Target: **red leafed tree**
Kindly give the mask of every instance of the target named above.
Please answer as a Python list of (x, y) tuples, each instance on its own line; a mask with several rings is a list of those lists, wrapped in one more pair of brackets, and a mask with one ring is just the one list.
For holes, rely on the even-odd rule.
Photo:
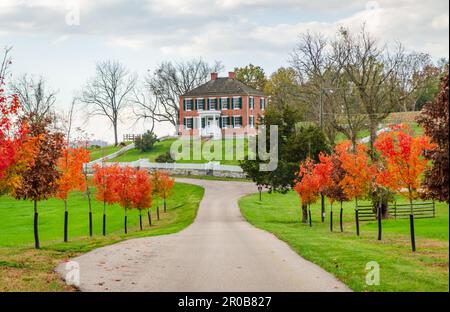
[(32, 165), (33, 157), (36, 150), (37, 137), (35, 138), (30, 135), (29, 131), (28, 120), (18, 117), (20, 110), (20, 104), (17, 96), (13, 95), (9, 96), (5, 94), (0, 78), (0, 194), (8, 192), (20, 185), (21, 181), (20, 176), (20, 172)]
[[(332, 154), (328, 160), (331, 164), (330, 182), (324, 190), (324, 194), (327, 196), (331, 203), (331, 208), (334, 201), (340, 201), (340, 229), (343, 233), (343, 202), (349, 200), (345, 193), (341, 185), (340, 185), (346, 174), (345, 170), (342, 167), (342, 163), (336, 154)], [(332, 211), (329, 212), (332, 214)], [(332, 230), (332, 223), (331, 228)]]
[(57, 182), (60, 178), (61, 174), (57, 168), (57, 163), (62, 154), (64, 146), (64, 135), (59, 132), (55, 132), (51, 130), (52, 119), (48, 117), (38, 119), (30, 115), (27, 119), (29, 121), (29, 132), (30, 136), (39, 138), (36, 147), (36, 151), (33, 158), (32, 165), (20, 172), (20, 177), (22, 182), (19, 187), (14, 189), (13, 194), (16, 199), (32, 200), (34, 203), (34, 226), (35, 248), (39, 248), (38, 223), (38, 202), (49, 198), (55, 196), (58, 190), (58, 186)]
[(133, 208), (133, 200), (135, 189), (134, 191), (133, 179), (136, 169), (128, 166), (126, 167), (119, 167), (119, 171), (115, 177), (114, 190), (117, 196), (117, 202), (124, 210), (124, 231), (126, 235), (127, 231), (127, 210)]
[(391, 128), (391, 131), (381, 134), (376, 141), (374, 146), (381, 155), (384, 166), (376, 179), (377, 183), (406, 196), (409, 200), (410, 204), (410, 221), (412, 250), (415, 251), (414, 222), (413, 199), (417, 198), (417, 192), (421, 184), (423, 173), (428, 166), (428, 161), (424, 156), (425, 152), (433, 150), (435, 147), (428, 136), (424, 135), (413, 137), (411, 129), (407, 126), (402, 125)]
[(86, 186), (85, 183), (85, 179), (83, 169), (84, 164), (88, 162), (90, 158), (90, 152), (86, 149), (82, 147), (76, 148), (66, 147), (63, 152), (63, 154), (59, 159), (57, 165), (61, 173), (61, 175), (57, 182), (58, 186), (56, 197), (64, 201), (64, 242), (68, 242), (68, 201), (67, 201), (69, 193), (74, 190), (84, 191)]
[(152, 204), (152, 187), (148, 173), (146, 170), (136, 170), (130, 187), (133, 189), (132, 207), (139, 210), (139, 215), (140, 227), (141, 231), (143, 229), (142, 220), (142, 209), (148, 209)]
[(161, 172), (160, 177), (159, 191), (158, 194), (164, 201), (164, 212), (166, 212), (166, 200), (171, 194), (175, 181), (174, 179), (170, 178), (170, 176), (165, 172)]
[(438, 146), (425, 156), (432, 161), (433, 166), (425, 171), (425, 178), (423, 182), (424, 194), (424, 198), (432, 198), (449, 203), (449, 113), (449, 75), (447, 74), (442, 78), (441, 83), (440, 90), (434, 101), (425, 104), (417, 120), (420, 125), (424, 128), (425, 134), (431, 138), (431, 141)]
[(117, 177), (121, 169), (116, 165), (106, 166), (95, 164), (93, 167), (94, 176), (93, 174), (93, 183), (96, 189), (96, 200), (103, 202), (103, 235), (106, 236), (106, 205), (111, 205), (119, 201), (117, 196), (115, 183), (117, 182)]
[(376, 167), (370, 163), (370, 158), (367, 152), (368, 150), (366, 146), (362, 144), (357, 144), (353, 151), (351, 141), (344, 141), (336, 146), (335, 152), (341, 164), (342, 169), (345, 171), (345, 175), (339, 183), (339, 185), (348, 199), (355, 199), (357, 205), (358, 198), (366, 197), (371, 188), (373, 180), (376, 175)]
[[(294, 189), (299, 195), (301, 199), (302, 205), (302, 222), (305, 223), (308, 218), (307, 216), (306, 207), (310, 208), (310, 204), (315, 202), (318, 198), (319, 194), (319, 187), (320, 189), (319, 179), (314, 173), (315, 163), (309, 157), (305, 161), (300, 164), (300, 168), (297, 175), (298, 177)], [(309, 215), (310, 223), (311, 225), (311, 220)]]
[(402, 126), (393, 127), (391, 131), (385, 132), (379, 136), (374, 145), (377, 151), (381, 154), (384, 167), (377, 177), (376, 182), (406, 196), (410, 201), (412, 210), (412, 200), (417, 198), (417, 192), (421, 184), (423, 173), (428, 166), (428, 161), (424, 156), (425, 152), (433, 150), (436, 146), (431, 141), (429, 137), (425, 135), (414, 137), (411, 130), (408, 126), (400, 125)]

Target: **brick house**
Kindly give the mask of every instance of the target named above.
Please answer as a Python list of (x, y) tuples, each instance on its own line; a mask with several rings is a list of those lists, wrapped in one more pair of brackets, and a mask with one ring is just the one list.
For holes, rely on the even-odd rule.
[(262, 92), (252, 88), (235, 79), (235, 73), (231, 71), (227, 77), (218, 77), (218, 73), (211, 73), (211, 80), (200, 86), (180, 96), (179, 130), (179, 134), (183, 136), (187, 135), (218, 138), (235, 135), (239, 136), (245, 134), (252, 135), (256, 134), (256, 125), (260, 116), (263, 117), (267, 104), (267, 96)]

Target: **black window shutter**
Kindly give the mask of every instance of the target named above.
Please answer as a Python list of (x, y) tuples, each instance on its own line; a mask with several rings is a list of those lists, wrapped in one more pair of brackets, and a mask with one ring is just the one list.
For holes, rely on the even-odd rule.
[(222, 119), (223, 118), (219, 117), (219, 128), (222, 128)]
[(185, 128), (186, 126), (186, 118), (183, 118), (183, 124)]
[(186, 111), (186, 99), (183, 99), (183, 111)]
[(235, 122), (234, 124), (234, 117), (232, 116), (230, 116), (230, 119), (231, 123), (230, 123), (234, 129)]
[(223, 109), (222, 108), (222, 100), (220, 99), (218, 99), (219, 105), (219, 110)]
[(242, 109), (242, 97), (240, 97), (239, 100), (239, 109)]

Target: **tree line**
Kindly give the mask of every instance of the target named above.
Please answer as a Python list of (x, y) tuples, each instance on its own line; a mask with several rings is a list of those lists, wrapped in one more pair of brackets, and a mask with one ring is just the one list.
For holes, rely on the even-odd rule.
[[(407, 52), (401, 44), (390, 45), (378, 41), (362, 26), (360, 32), (353, 32), (341, 27), (333, 37), (307, 32), (300, 35), (294, 48), (291, 52), (288, 61), (290, 66), (278, 69), (268, 77), (263, 68), (252, 64), (235, 68), (236, 78), (250, 86), (265, 92), (270, 97), (270, 105), (276, 107), (291, 106), (300, 112), (303, 121), (315, 123), (322, 128), (329, 143), (333, 145), (337, 134), (341, 133), (355, 144), (359, 132), (367, 127), (370, 131), (370, 145), (372, 151), (378, 125), (392, 112), (420, 110), (425, 103), (433, 99), (438, 92), (439, 80), (448, 69), (448, 60), (441, 59), (435, 63), (427, 53)], [(119, 121), (123, 120), (125, 109), (132, 108), (135, 120), (146, 120), (149, 130), (153, 131), (156, 124), (166, 122), (177, 128), (179, 112), (179, 96), (188, 91), (208, 81), (210, 72), (221, 72), (224, 67), (220, 61), (209, 63), (201, 59), (194, 59), (184, 62), (162, 62), (141, 79), (118, 60), (105, 60), (96, 64), (94, 75), (88, 79), (65, 113), (55, 114), (62, 120), (68, 120), (75, 104), (79, 103), (89, 117), (99, 115), (107, 118), (113, 129), (115, 145), (119, 143), (118, 132)], [(9, 82), (9, 87), (18, 97), (27, 112), (32, 112), (38, 117), (53, 113), (58, 94), (48, 86), (44, 77), (36, 77), (25, 74)], [(10, 59), (8, 49), (4, 59)]]

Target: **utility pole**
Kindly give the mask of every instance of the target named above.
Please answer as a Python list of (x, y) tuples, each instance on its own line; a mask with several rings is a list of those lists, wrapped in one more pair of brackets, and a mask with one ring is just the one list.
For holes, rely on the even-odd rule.
[[(323, 132), (324, 125), (323, 120), (323, 90), (324, 90), (321, 85), (320, 90), (320, 101), (319, 105), (320, 110), (319, 114), (320, 128)], [(322, 224), (325, 220), (325, 199), (323, 193), (321, 193), (321, 218)]]

